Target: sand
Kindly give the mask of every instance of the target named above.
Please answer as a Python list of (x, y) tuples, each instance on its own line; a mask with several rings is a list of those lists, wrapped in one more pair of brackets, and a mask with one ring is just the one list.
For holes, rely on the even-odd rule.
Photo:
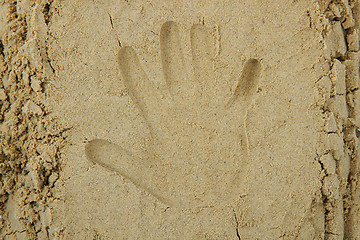
[(186, 1), (136, 1), (4, 0), (0, 2), (0, 180), (0, 239), (360, 239), (359, 140), (360, 134), (359, 60), (360, 2), (352, 0), (253, 1)]

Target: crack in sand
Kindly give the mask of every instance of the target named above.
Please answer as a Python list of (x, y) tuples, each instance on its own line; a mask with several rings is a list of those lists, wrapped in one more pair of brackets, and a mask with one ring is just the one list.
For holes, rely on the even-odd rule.
[(241, 240), (241, 237), (239, 231), (239, 224), (240, 224), (237, 217), (235, 210), (234, 208), (233, 210), (234, 216), (236, 227), (236, 235), (238, 239), (239, 240)]

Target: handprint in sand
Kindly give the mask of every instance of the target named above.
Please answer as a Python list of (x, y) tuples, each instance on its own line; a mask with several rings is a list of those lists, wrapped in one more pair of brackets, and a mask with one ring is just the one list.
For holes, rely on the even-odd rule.
[(245, 125), (248, 108), (257, 89), (260, 73), (260, 62), (255, 59), (249, 59), (244, 66), (242, 73), (235, 74), (236, 86), (229, 94), (224, 94), (224, 84), (231, 79), (216, 79), (214, 71), (212, 37), (206, 27), (200, 24), (193, 25), (190, 31), (193, 73), (189, 78), (180, 42), (179, 31), (177, 24), (173, 22), (167, 22), (162, 25), (160, 36), (160, 45), (163, 73), (166, 89), (154, 88), (143, 69), (135, 52), (132, 47), (125, 47), (121, 49), (118, 56), (122, 75), (127, 89), (131, 98), (143, 117), (150, 131), (150, 143), (147, 147), (145, 157), (140, 157), (116, 144), (106, 140), (96, 139), (89, 142), (85, 148), (87, 158), (91, 161), (116, 172), (130, 180), (137, 186), (144, 189), (166, 204), (181, 208), (187, 208), (218, 205), (229, 203), (241, 195), (243, 178), (248, 168), (248, 143)]

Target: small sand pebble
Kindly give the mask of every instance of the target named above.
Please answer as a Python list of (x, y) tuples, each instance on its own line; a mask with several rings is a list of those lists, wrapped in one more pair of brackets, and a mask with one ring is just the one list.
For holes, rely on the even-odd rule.
[(40, 106), (36, 105), (33, 101), (29, 100), (25, 103), (25, 104), (23, 108), (23, 111), (28, 114), (39, 115), (41, 115), (43, 112)]
[(31, 89), (32, 87), (33, 91), (38, 92), (42, 91), (41, 83), (40, 80), (39, 80), (35, 77), (31, 77)]
[(7, 99), (7, 96), (4, 89), (0, 89), (0, 100), (3, 101)]

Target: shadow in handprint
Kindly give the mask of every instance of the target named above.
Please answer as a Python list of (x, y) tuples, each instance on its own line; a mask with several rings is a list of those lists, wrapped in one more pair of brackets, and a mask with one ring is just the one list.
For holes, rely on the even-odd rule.
[(181, 208), (221, 205), (232, 201), (241, 194), (244, 175), (248, 168), (248, 144), (245, 126), (247, 112), (257, 88), (260, 74), (260, 63), (255, 58), (247, 61), (241, 74), (235, 76), (237, 80), (237, 86), (230, 97), (219, 93), (224, 82), (216, 81), (213, 66), (212, 46), (209, 31), (204, 25), (196, 24), (190, 30), (193, 67), (194, 72), (193, 77), (189, 77), (185, 71), (184, 57), (180, 45), (179, 31), (176, 22), (165, 22), (162, 27), (160, 35), (161, 56), (164, 75), (167, 88), (163, 89), (154, 88), (141, 66), (135, 51), (130, 47), (125, 47), (120, 50), (119, 57), (120, 68), (127, 89), (131, 98), (138, 108), (150, 131), (150, 143), (147, 147), (145, 157), (141, 158), (120, 146), (105, 140), (96, 139), (89, 142), (85, 148), (86, 155), (89, 160), (106, 168), (112, 170), (129, 179), (137, 186), (147, 191), (166, 204)]

